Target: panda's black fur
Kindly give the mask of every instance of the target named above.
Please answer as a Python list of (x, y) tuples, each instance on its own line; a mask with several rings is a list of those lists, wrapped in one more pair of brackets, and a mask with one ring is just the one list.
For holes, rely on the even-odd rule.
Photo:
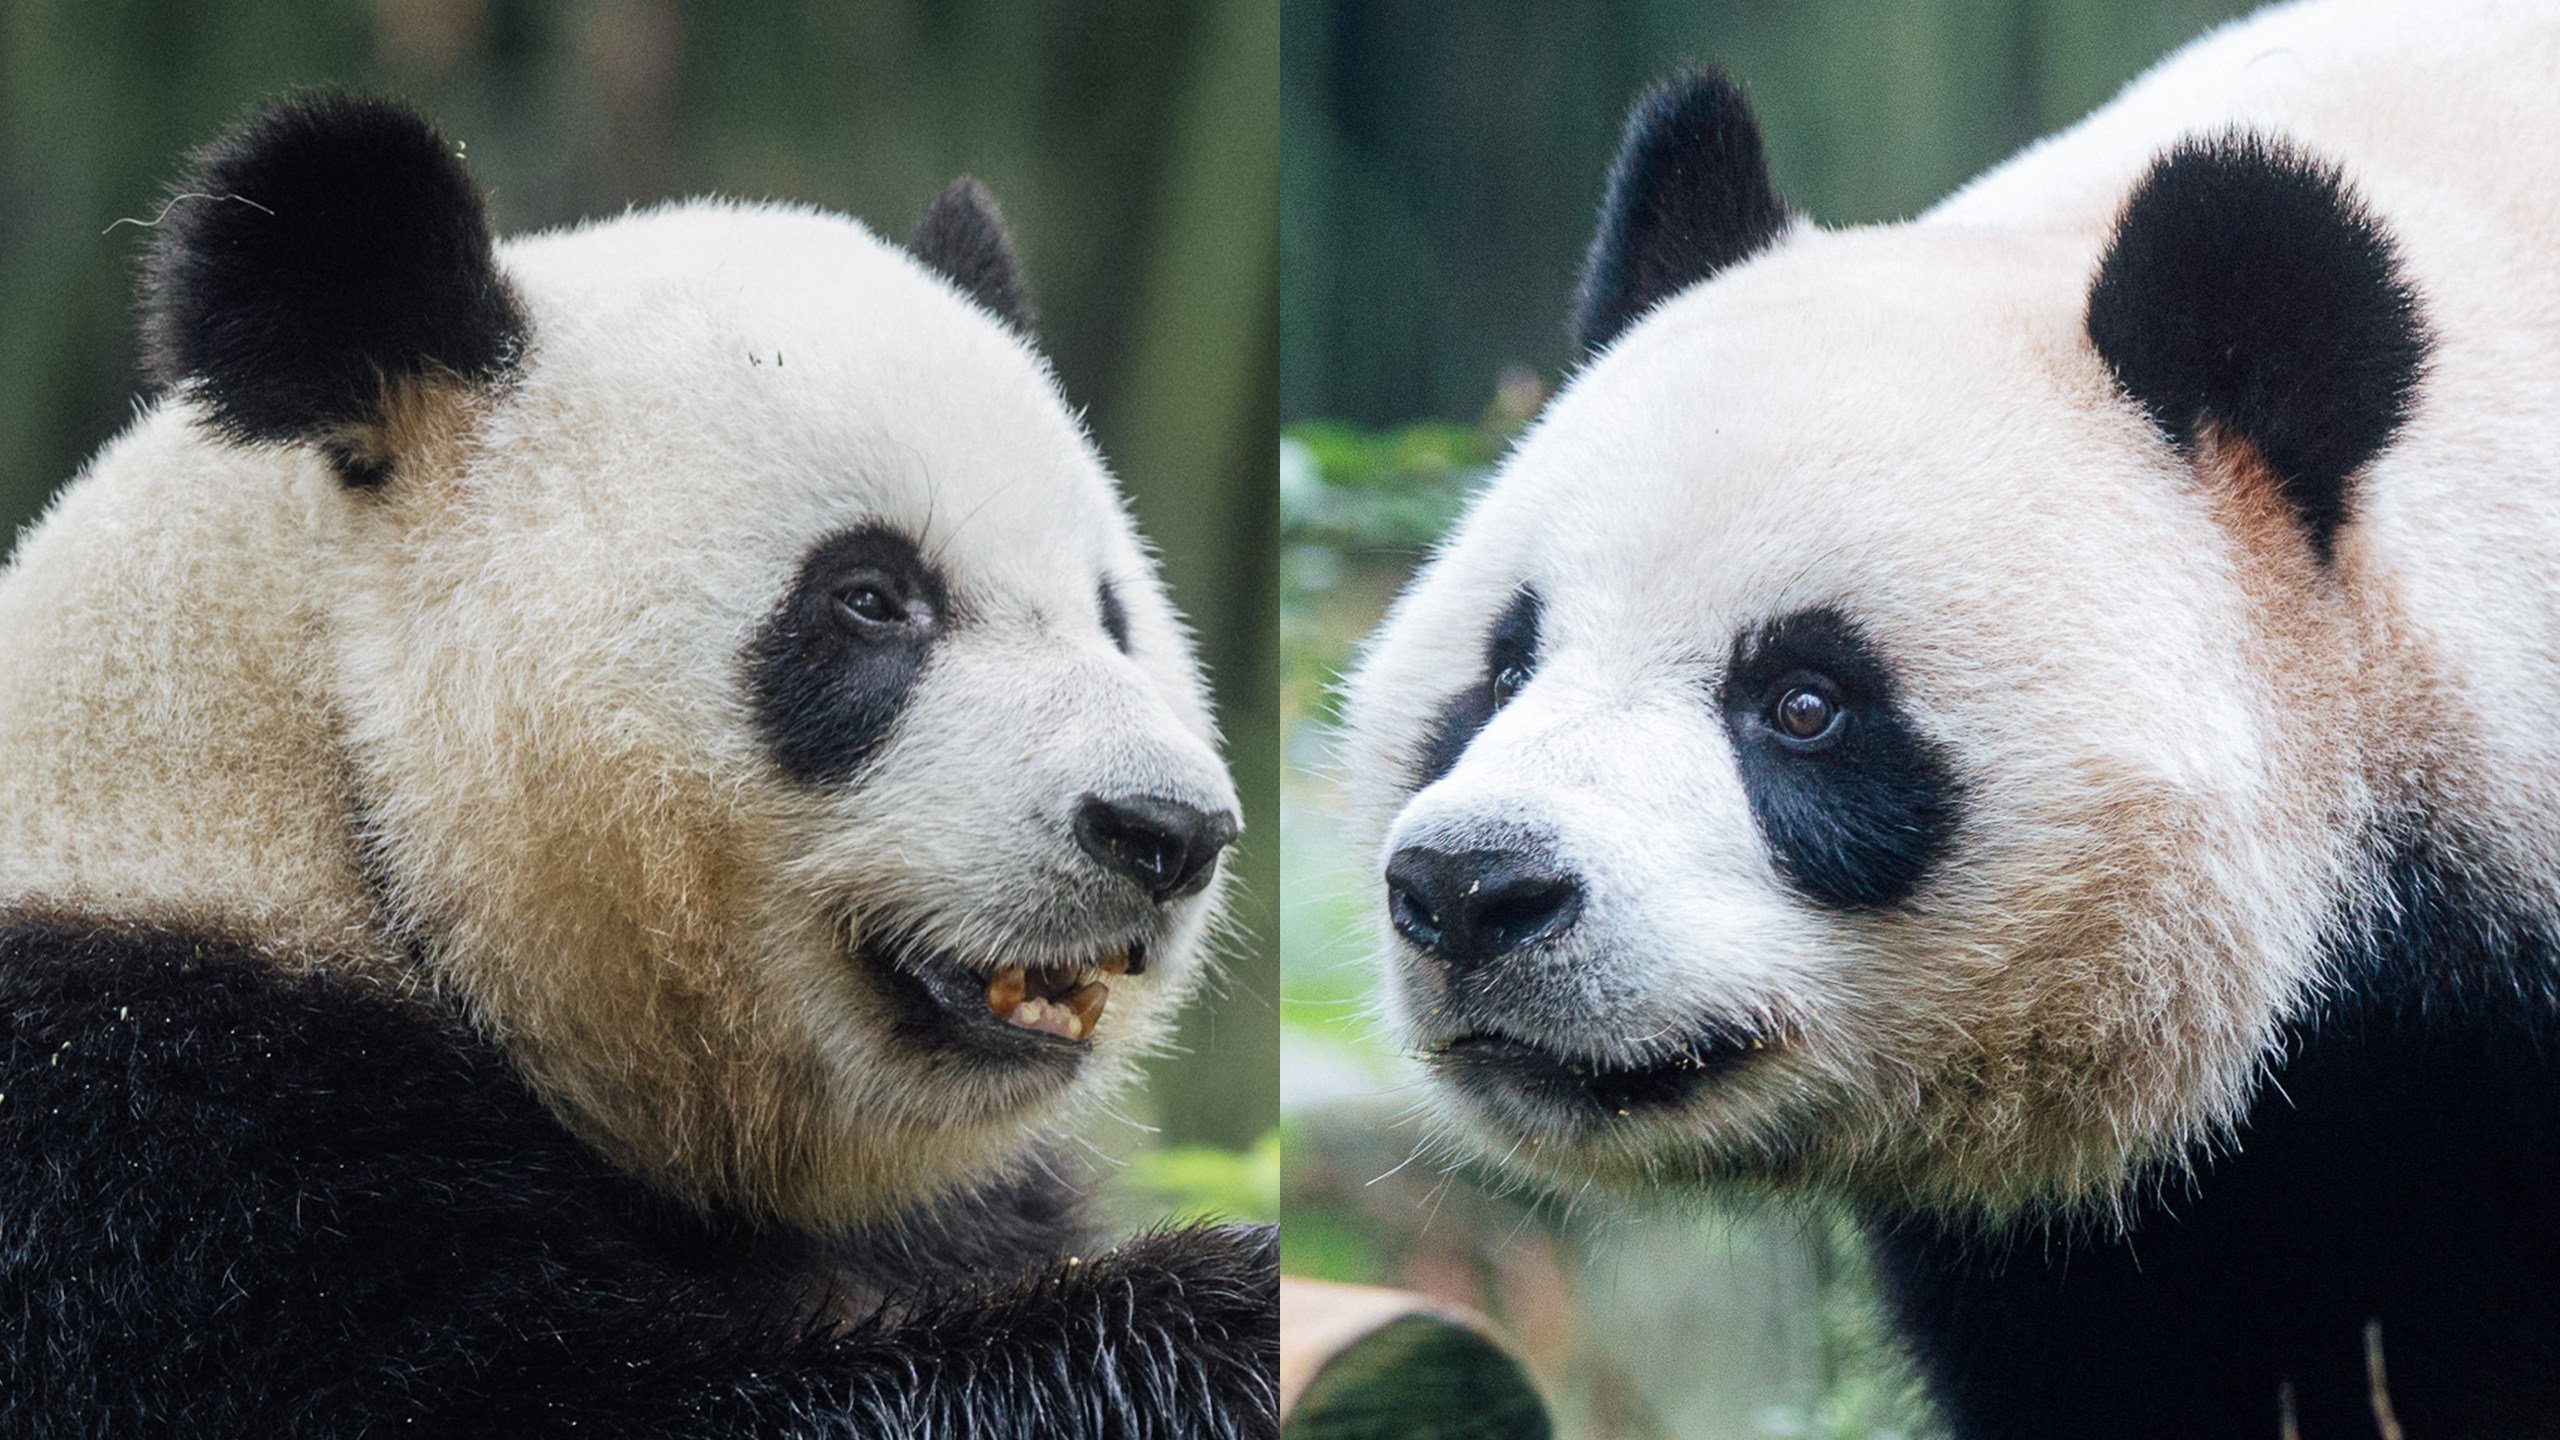
[(286, 977), (249, 945), (214, 934), (61, 914), (14, 914), (0, 930), (0, 1221), (0, 1433), (37, 1440), (101, 1435), (452, 1436), (1230, 1437), (1270, 1433), (1268, 1353), (1275, 1342), (1269, 1229), (1172, 1230), (1072, 1259), (1089, 1240), (1069, 1190), (1044, 1167), (855, 1233), (823, 1237), (691, 1211), (660, 1198), (564, 1131), (499, 1054), (455, 1013), (337, 979)]
[(1578, 345), (1587, 352), (1602, 349), (1658, 302), (1766, 247), (1784, 231), (1792, 215), (1768, 173), (1760, 130), (1738, 87), (1720, 71), (1710, 70), (1659, 86), (1638, 101), (1627, 123), (1622, 147), (1610, 176), (1575, 304), (1573, 329)]
[(1542, 603), (1536, 588), (1523, 586), (1487, 631), (1480, 680), (1451, 696), (1441, 707), (1418, 754), (1413, 782), (1417, 789), (1447, 774), (1508, 695), (1534, 673), (1538, 655)]
[[(416, 954), (401, 978), (295, 949), (231, 917), (31, 901), (0, 914), (0, 1436), (47, 1440), (95, 1436), (481, 1436), (850, 1437), (1225, 1440), (1276, 1432), (1276, 1235), (1269, 1226), (1171, 1227), (1116, 1245), (1096, 1244), (1063, 1158), (1032, 1152), (994, 1179), (832, 1232), (667, 1197), (568, 1131), (477, 1016), (437, 986)], [(524, 313), (494, 267), (483, 204), (445, 140), (403, 108), (322, 95), (280, 105), (203, 153), (151, 245), (144, 287), (152, 368), (231, 441), (317, 445), (357, 487), (398, 483), (367, 438), (404, 382), (502, 384), (526, 342)], [(764, 690), (767, 748), (789, 774), (839, 779), (862, 758), (922, 657), (922, 648), (877, 676), (869, 706)], [(919, 233), (922, 255), (1017, 328), (1029, 318), (992, 202), (968, 181), (944, 195)], [(349, 823), (385, 935), (419, 939), (359, 802)], [(788, 652), (798, 632), (782, 614), (763, 648)]]
[(1037, 318), (1010, 234), (991, 194), (973, 177), (955, 179), (928, 209), (908, 240), (908, 249), (946, 275), (1006, 324), (1028, 336)]
[[(786, 771), (805, 783), (840, 781), (850, 777), (886, 738), (932, 649), (933, 639), (950, 617), (946, 587), (940, 574), (910, 538), (875, 526), (823, 540), (804, 561), (796, 582), (749, 646), (747, 684), (767, 747)], [(837, 588), (858, 575), (903, 612), (898, 622), (857, 638), (829, 617)]]

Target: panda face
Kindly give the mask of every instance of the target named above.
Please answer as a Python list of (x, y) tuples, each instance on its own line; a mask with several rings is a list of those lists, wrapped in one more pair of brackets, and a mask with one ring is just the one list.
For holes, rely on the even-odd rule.
[(1066, 1130), (1121, 1083), (1197, 981), (1238, 802), (1220, 763), (1190, 648), (1099, 460), (1028, 343), (916, 258), (842, 218), (702, 202), (500, 246), (498, 264), (526, 314), (528, 342), (509, 383), (417, 426), (385, 479), (356, 489), (316, 468), (307, 480), (328, 575), (330, 657), (377, 857), (444, 975), (472, 999), (554, 1103), (611, 1153), (680, 1190), (830, 1223), (982, 1173), (1038, 1130)]
[(1552, 1179), (1821, 1181), (1866, 1197), (1993, 1209), (2092, 1196), (2226, 1126), (2304, 988), (2362, 794), (2346, 764), (2354, 699), (2336, 660), (2352, 648), (2285, 520), (2207, 491), (2117, 388), (2080, 329), (2088, 256), (2068, 242), (1907, 230), (1793, 235), (1768, 255), (1666, 302), (1593, 361), (1551, 407), (1393, 612), (1350, 687), (1349, 766), (1383, 873), (1392, 1008), (1454, 1112), (1511, 1162)]

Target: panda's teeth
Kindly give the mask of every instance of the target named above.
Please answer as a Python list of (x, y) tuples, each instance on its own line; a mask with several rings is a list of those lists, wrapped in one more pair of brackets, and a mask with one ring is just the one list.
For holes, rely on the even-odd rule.
[(1010, 1019), (1019, 1005), (1023, 1003), (1027, 986), (1026, 970), (1018, 966), (999, 967), (987, 986), (986, 998), (990, 1011), (999, 1017)]
[(1090, 1019), (1067, 1001), (1050, 1001), (1035, 996), (1022, 1001), (1004, 1018), (1016, 1027), (1054, 1035), (1070, 1040), (1082, 1040), (1090, 1029)]
[(985, 991), (989, 1012), (1012, 1025), (1080, 1041), (1093, 1033), (1108, 1001), (1109, 978), (1126, 971), (1126, 956), (1116, 953), (1089, 964), (1072, 967), (1000, 966), (989, 980)]
[(1079, 1023), (1079, 1034), (1069, 1038), (1079, 1038), (1095, 1028), (1107, 1004), (1109, 993), (1109, 986), (1099, 980), (1082, 985), (1070, 994), (1064, 1002)]
[(1105, 975), (1116, 977), (1126, 974), (1130, 967), (1130, 959), (1126, 950), (1115, 950), (1100, 957), (1095, 968)]

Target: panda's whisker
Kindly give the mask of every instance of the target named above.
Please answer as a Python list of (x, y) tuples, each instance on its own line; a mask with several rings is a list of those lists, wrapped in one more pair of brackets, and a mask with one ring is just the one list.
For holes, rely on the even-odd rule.
[(1023, 481), (1027, 477), (1017, 476), (999, 482), (982, 498), (961, 515), (933, 546), (933, 552), (938, 562), (947, 554), (950, 547), (973, 520)]

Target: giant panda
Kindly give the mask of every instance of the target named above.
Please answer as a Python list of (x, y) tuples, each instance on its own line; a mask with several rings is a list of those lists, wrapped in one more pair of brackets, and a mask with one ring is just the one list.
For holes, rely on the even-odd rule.
[(1513, 1172), (1559, 1188), (1794, 1198), (1853, 1215), (1868, 1237), (1886, 1313), (1952, 1432), (1967, 1437), (2560, 1435), (2560, 606), (2560, 151), (2560, 16), (2544, 5), (2320, 3), (2271, 10), (2193, 43), (2074, 128), (2032, 146), (1911, 222), (1826, 230), (1787, 207), (1737, 87), (1713, 71), (1671, 80), (1633, 109), (1574, 306), (1585, 358), (1392, 609), (1347, 682), (1345, 774), (1380, 877), (1390, 1010), (1448, 1120)]
[(840, 216), (782, 204), (681, 203), (497, 244), (455, 145), (398, 104), (323, 93), (281, 101), (203, 151), (151, 231), (140, 289), (153, 399), (23, 537), (0, 588), (0, 1431), (13, 1436), (1235, 1437), (1273, 1432), (1277, 1281), (1268, 1227), (1176, 1228), (1097, 1246), (1063, 1157), (1200, 977), (1236, 811), (1189, 644), (1104, 468), (1034, 344), (1010, 239), (976, 182), (955, 182), (902, 247)]

